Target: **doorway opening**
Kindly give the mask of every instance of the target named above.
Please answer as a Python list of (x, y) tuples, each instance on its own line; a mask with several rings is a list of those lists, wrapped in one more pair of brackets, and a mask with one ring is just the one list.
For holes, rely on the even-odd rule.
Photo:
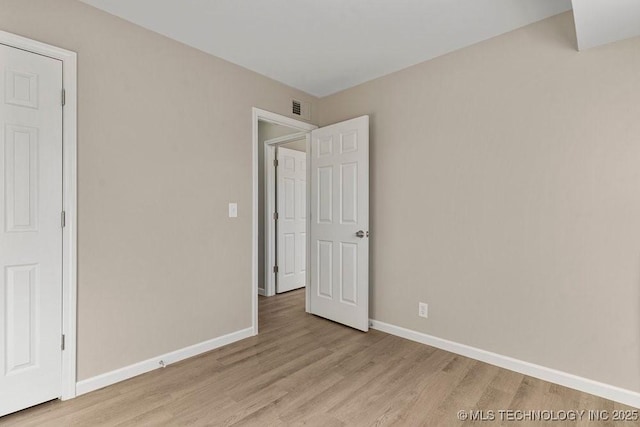
[(263, 191), (264, 204), (260, 206), (260, 216), (263, 220), (264, 240), (260, 277), (264, 278), (258, 289), (260, 294), (267, 297), (304, 287), (306, 283), (306, 208), (307, 134), (295, 132), (271, 139), (270, 136), (275, 132), (291, 132), (292, 129), (277, 125), (261, 122), (259, 126), (259, 133), (262, 138), (267, 138), (264, 142), (264, 170), (261, 176), (264, 180)]
[[(306, 272), (308, 252), (306, 238), (309, 226), (306, 214), (309, 210), (307, 197), (309, 181), (306, 177), (308, 168), (306, 153), (309, 149), (310, 140), (309, 135), (317, 126), (276, 114), (254, 108), (253, 113), (254, 173), (254, 205), (253, 320), (254, 334), (258, 334), (258, 296), (267, 298), (291, 290), (304, 288), (309, 289)], [(308, 299), (305, 294), (305, 310), (308, 311)]]
[[(254, 108), (253, 113), (253, 290), (252, 294), (253, 322), (253, 333), (258, 334), (258, 299), (260, 282), (263, 295), (274, 294), (279, 290), (295, 289), (304, 281), (305, 312), (366, 332), (369, 327), (368, 309), (369, 301), (369, 116), (363, 116), (319, 128), (309, 124)], [(260, 194), (269, 195), (269, 189), (280, 197), (273, 196), (271, 211), (260, 212)], [(275, 138), (260, 132), (260, 123), (278, 125), (282, 135)], [(282, 154), (278, 155), (275, 147), (294, 142), (301, 148), (303, 136), (306, 147), (306, 158), (295, 150), (278, 148)], [(260, 238), (261, 233), (265, 256), (262, 266), (264, 276), (260, 277)], [(274, 160), (286, 161), (272, 171), (272, 179), (267, 179)], [(304, 255), (296, 251), (296, 243), (305, 249)], [(260, 174), (261, 163), (267, 173)], [(259, 234), (262, 219), (264, 231)], [(260, 154), (264, 149), (264, 155), (260, 163)], [(278, 180), (275, 169), (280, 169)], [(281, 220), (287, 216), (288, 224)], [(261, 176), (266, 182), (260, 185)], [(267, 256), (272, 250), (275, 255)], [(278, 274), (284, 266), (283, 274)]]

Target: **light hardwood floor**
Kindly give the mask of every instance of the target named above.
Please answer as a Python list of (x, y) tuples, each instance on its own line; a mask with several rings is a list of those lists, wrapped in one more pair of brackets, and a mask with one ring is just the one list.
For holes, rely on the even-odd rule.
[[(54, 401), (0, 419), (0, 425), (21, 426), (253, 425), (258, 426), (297, 425), (337, 426), (404, 425), (446, 426), (467, 425), (457, 419), (457, 411), (474, 409), (497, 410), (599, 410), (632, 409), (609, 401), (376, 331), (363, 333), (304, 313), (304, 291), (296, 291), (270, 298), (260, 297), (260, 335), (65, 402)], [(477, 425), (510, 425), (514, 426), (543, 425), (625, 426), (640, 425), (636, 422), (612, 423), (590, 422), (584, 421), (579, 423), (481, 422)]]

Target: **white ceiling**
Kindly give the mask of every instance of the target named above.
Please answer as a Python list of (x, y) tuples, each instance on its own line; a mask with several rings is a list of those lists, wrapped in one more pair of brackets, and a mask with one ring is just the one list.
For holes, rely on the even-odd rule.
[(87, 3), (149, 29), (317, 96), (324, 96), (356, 85), (571, 9), (571, 0), (267, 0), (81, 0)]
[(640, 36), (640, 0), (573, 0), (574, 16), (579, 49), (583, 50), (630, 37)]

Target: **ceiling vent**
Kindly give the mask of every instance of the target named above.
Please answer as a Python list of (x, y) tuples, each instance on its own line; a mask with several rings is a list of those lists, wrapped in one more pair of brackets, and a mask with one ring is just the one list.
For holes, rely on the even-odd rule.
[(310, 103), (304, 102), (291, 98), (291, 112), (293, 115), (309, 121), (311, 117), (310, 112)]

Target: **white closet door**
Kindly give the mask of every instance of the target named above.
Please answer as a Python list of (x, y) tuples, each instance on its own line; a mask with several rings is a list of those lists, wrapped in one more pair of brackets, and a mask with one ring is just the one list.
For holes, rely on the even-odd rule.
[(61, 391), (62, 241), (61, 215), (62, 207), (62, 62), (0, 44), (0, 295), (0, 416), (60, 397)]
[(306, 282), (306, 167), (307, 161), (306, 153), (285, 148), (278, 148), (277, 189), (278, 210), (277, 233), (277, 263), (278, 267), (277, 280), (277, 294), (304, 287)]

